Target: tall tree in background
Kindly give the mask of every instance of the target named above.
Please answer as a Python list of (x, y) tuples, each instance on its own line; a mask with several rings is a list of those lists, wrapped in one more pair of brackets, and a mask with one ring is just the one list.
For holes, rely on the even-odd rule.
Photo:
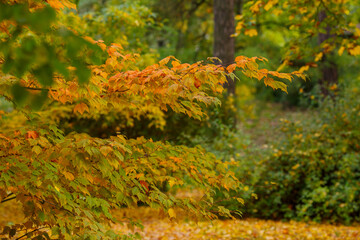
[[(214, 7), (213, 5), (214, 13), (214, 40), (213, 55), (221, 60), (224, 66), (230, 65), (234, 61), (235, 49), (235, 40), (232, 36), (235, 32), (234, 6), (234, 0), (214, 0)], [(228, 79), (228, 83), (224, 86), (228, 89), (228, 94), (235, 94), (235, 83), (232, 79)]]
[[(338, 83), (338, 73), (337, 66), (334, 60), (332, 59), (333, 51), (331, 51), (325, 55), (322, 59), (320, 63), (320, 66), (321, 76), (319, 80), (319, 84), (321, 89), (321, 92), (324, 97), (329, 96), (330, 92), (329, 93), (329, 88), (333, 85)], [(319, 45), (320, 45), (325, 42), (332, 38), (331, 33), (331, 26), (327, 25), (324, 30), (326, 30), (324, 32), (320, 32), (318, 37), (318, 41)], [(318, 18), (320, 25), (327, 17), (327, 15), (325, 10), (321, 10), (319, 14)]]

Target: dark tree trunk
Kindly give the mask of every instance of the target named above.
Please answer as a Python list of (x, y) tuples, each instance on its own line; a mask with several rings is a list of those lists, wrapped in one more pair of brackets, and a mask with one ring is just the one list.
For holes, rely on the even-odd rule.
[[(329, 53), (323, 57), (320, 66), (321, 73), (321, 77), (319, 82), (321, 91), (321, 92), (325, 98), (326, 97), (330, 95), (329, 88), (331, 86), (338, 83), (338, 71), (336, 63), (331, 59), (331, 57), (332, 53)], [(319, 45), (321, 44), (332, 37), (331, 33), (331, 27), (329, 26), (325, 28), (326, 32), (327, 33), (319, 33), (318, 40)], [(320, 11), (319, 16), (319, 23), (323, 22), (326, 18), (326, 12), (324, 11)]]
[[(214, 13), (214, 38), (213, 55), (221, 60), (225, 67), (230, 64), (234, 62), (235, 48), (235, 38), (230, 36), (235, 33), (234, 5), (234, 0), (214, 0), (214, 7), (213, 5)], [(228, 83), (223, 87), (227, 88), (229, 94), (235, 94), (235, 84), (233, 80), (228, 78)]]

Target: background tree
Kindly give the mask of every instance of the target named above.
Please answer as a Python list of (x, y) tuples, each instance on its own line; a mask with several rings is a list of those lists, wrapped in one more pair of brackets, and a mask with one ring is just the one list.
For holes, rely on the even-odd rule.
[[(126, 236), (111, 229), (111, 223), (141, 224), (125, 218), (118, 219), (112, 214), (112, 210), (123, 207), (133, 207), (143, 203), (155, 209), (161, 209), (171, 218), (176, 218), (175, 208), (184, 209), (195, 216), (212, 219), (220, 215), (230, 217), (239, 211), (231, 211), (213, 201), (214, 191), (240, 191), (243, 185), (228, 168), (228, 164), (209, 153), (199, 146), (191, 148), (141, 136), (130, 138), (122, 133), (124, 128), (142, 116), (147, 116), (151, 123), (164, 126), (164, 112), (171, 110), (199, 120), (207, 116), (204, 108), (208, 105), (220, 103), (216, 95), (222, 93), (227, 75), (238, 69), (248, 76), (262, 81), (273, 88), (286, 91), (286, 86), (273, 77), (292, 80), (294, 76), (302, 76), (297, 72), (288, 74), (260, 69), (257, 62), (265, 59), (240, 56), (228, 67), (204, 62), (182, 63), (174, 57), (168, 57), (147, 66), (139, 54), (131, 52), (126, 43), (110, 43), (87, 36), (94, 29), (88, 29), (86, 24), (99, 27), (99, 35), (109, 42), (113, 38), (100, 28), (107, 25), (98, 20), (84, 22), (67, 9), (76, 9), (75, 5), (68, 1), (9, 1), (0, 3), (1, 42), (0, 47), (0, 96), (13, 105), (8, 112), (0, 111), (1, 130), (0, 135), (0, 203), (17, 200), (25, 216), (26, 221), (2, 227), (2, 237), (9, 239), (15, 238), (102, 239), (117, 239)], [(120, 114), (124, 120), (115, 133), (99, 137), (77, 128), (63, 129), (63, 121), (76, 118), (89, 120), (95, 120)], [(173, 192), (186, 184), (202, 190), (203, 195), (200, 200), (177, 197)], [(120, 5), (114, 10), (136, 21), (137, 11), (129, 13), (122, 11), (124, 6)], [(161, 188), (165, 183), (173, 191), (167, 192)], [(109, 11), (109, 19), (113, 18), (113, 12)], [(116, 40), (122, 36), (113, 36)]]
[[(227, 0), (223, 1), (219, 0), (214, 0), (214, 7), (213, 5), (214, 13), (214, 38), (213, 55), (221, 60), (223, 65), (226, 67), (231, 64), (234, 60), (235, 56), (235, 40), (233, 36), (235, 32), (235, 21), (234, 4), (234, 0)], [(229, 94), (235, 94), (235, 82), (230, 78), (225, 86)]]
[[(333, 86), (338, 83), (338, 72), (337, 65), (334, 59), (334, 52), (332, 51), (322, 57), (320, 64), (321, 77), (319, 81), (320, 86), (322, 95), (325, 97), (329, 96), (330, 92), (329, 90), (331, 86)], [(325, 33), (321, 32), (320, 31), (318, 38), (319, 45), (320, 45), (325, 42), (332, 38), (331, 34), (332, 31), (331, 26), (329, 26), (325, 27)], [(322, 23), (327, 17), (327, 15), (326, 10), (321, 10), (319, 13), (319, 24), (323, 24)]]

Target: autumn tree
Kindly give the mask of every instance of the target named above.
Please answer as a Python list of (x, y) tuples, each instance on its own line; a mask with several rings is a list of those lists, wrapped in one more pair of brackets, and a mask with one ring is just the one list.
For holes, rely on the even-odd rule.
[(337, 83), (338, 75), (336, 67), (336, 60), (345, 52), (352, 56), (358, 56), (360, 53), (360, 41), (359, 43), (360, 30), (356, 27), (359, 21), (358, 16), (359, 3), (357, 1), (347, 0), (342, 1), (330, 0), (313, 1), (303, 0), (288, 1), (284, 0), (261, 0), (257, 1), (249, 1), (243, 5), (243, 11), (241, 15), (237, 16), (238, 22), (236, 28), (237, 34), (243, 33), (249, 36), (256, 36), (258, 33), (259, 26), (268, 27), (270, 26), (279, 29), (279, 33), (284, 32), (285, 29), (287, 41), (286, 50), (283, 54), (283, 60), (279, 70), (286, 66), (291, 66), (300, 68), (301, 73), (310, 69), (308, 68), (320, 67), (321, 76), (319, 82), (323, 95), (327, 96), (329, 87)]
[[(94, 119), (115, 112), (122, 115), (129, 123), (140, 116), (146, 116), (155, 124), (164, 125), (164, 113), (169, 109), (200, 120), (206, 115), (203, 106), (220, 103), (216, 95), (222, 93), (227, 76), (237, 69), (249, 77), (255, 78), (276, 89), (286, 90), (286, 85), (276, 78), (291, 79), (295, 76), (303, 76), (297, 72), (286, 74), (259, 68), (257, 62), (266, 60), (262, 58), (238, 56), (228, 67), (199, 61), (193, 64), (182, 63), (174, 57), (167, 57), (152, 65), (140, 68), (141, 56), (127, 51), (118, 43), (105, 44), (103, 40), (96, 40), (81, 33), (81, 28), (75, 30), (70, 22), (62, 21), (67, 9), (77, 9), (74, 4), (66, 0), (24, 1), (3, 1), (0, 5), (1, 42), (0, 47), (0, 96), (12, 104), (13, 111), (0, 111), (0, 202), (17, 201), (25, 216), (24, 222), (2, 227), (1, 236), (6, 239), (16, 238), (99, 239), (117, 239), (125, 236), (110, 229), (113, 223), (139, 224), (127, 219), (116, 219), (111, 210), (122, 207), (134, 207), (141, 203), (157, 209), (161, 209), (171, 218), (176, 218), (175, 208), (180, 208), (195, 216), (212, 219), (220, 215), (231, 217), (234, 213), (213, 201), (214, 190), (227, 191), (239, 191), (243, 186), (227, 167), (227, 163), (215, 158), (213, 154), (205, 152), (200, 146), (195, 147), (175, 146), (165, 141), (155, 141), (141, 137), (131, 139), (121, 133), (121, 127), (118, 133), (106, 138), (92, 137), (88, 134), (75, 131), (65, 133), (61, 128), (60, 117)], [(188, 184), (202, 190), (202, 199), (181, 198), (161, 190), (160, 185), (166, 183), (172, 190)]]

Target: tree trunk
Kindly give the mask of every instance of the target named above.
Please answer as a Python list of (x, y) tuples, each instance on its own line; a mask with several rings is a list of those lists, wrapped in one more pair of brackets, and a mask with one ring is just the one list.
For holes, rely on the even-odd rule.
[[(321, 77), (319, 82), (321, 91), (321, 92), (325, 98), (326, 97), (330, 95), (329, 88), (331, 86), (338, 83), (338, 71), (336, 63), (331, 59), (332, 52), (324, 56), (321, 62), (320, 67), (321, 73)], [(331, 38), (333, 36), (329, 33), (331, 32), (331, 27), (329, 26), (325, 28), (326, 32), (327, 33), (319, 33), (318, 40), (319, 45), (321, 44), (325, 41)], [(324, 10), (319, 12), (319, 23), (323, 22), (326, 18), (326, 13)]]
[[(235, 33), (234, 5), (234, 0), (214, 0), (214, 6), (213, 4), (214, 14), (214, 38), (213, 55), (221, 60), (225, 67), (229, 65), (234, 62), (235, 48), (235, 38), (230, 36)], [(235, 94), (235, 84), (232, 79), (228, 78), (228, 83), (224, 87), (228, 89), (228, 94)]]

